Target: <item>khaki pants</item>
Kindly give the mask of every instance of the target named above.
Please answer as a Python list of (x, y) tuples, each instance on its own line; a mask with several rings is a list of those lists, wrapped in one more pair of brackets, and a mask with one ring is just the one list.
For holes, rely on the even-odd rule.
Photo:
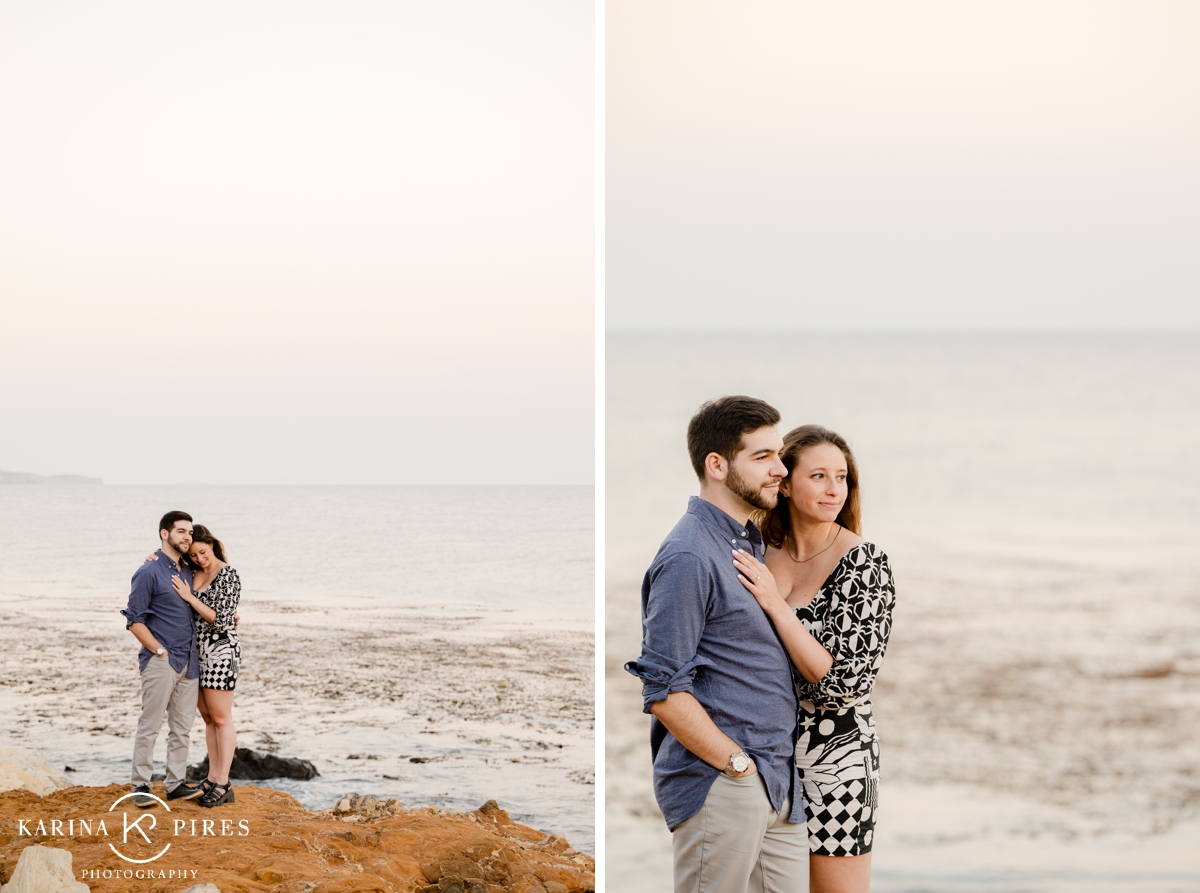
[(150, 785), (153, 768), (153, 752), (165, 714), (168, 721), (168, 733), (165, 784), (166, 790), (171, 791), (185, 779), (189, 746), (190, 729), (197, 713), (199, 680), (185, 678), (186, 671), (177, 673), (172, 669), (168, 658), (152, 656), (141, 673), (142, 707), (135, 740), (132, 769), (132, 785)]
[(673, 830), (674, 876), (675, 893), (781, 893), (807, 889), (808, 863), (808, 836), (806, 823), (789, 824), (786, 820), (791, 808), (787, 799), (778, 813), (770, 806), (763, 782), (757, 774), (743, 778), (732, 778), (722, 773), (715, 781), (700, 812), (679, 825)]

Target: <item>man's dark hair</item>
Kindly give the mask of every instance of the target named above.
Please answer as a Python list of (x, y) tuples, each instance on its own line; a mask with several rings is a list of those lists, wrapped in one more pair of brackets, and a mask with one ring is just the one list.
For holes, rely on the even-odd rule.
[(743, 447), (743, 435), (762, 428), (777, 425), (782, 417), (777, 410), (762, 400), (745, 396), (724, 396), (704, 403), (690, 420), (687, 433), (688, 450), (695, 472), (702, 484), (705, 480), (705, 459), (711, 453), (716, 453), (731, 461)]
[(177, 522), (182, 520), (192, 522), (193, 519), (191, 515), (182, 511), (170, 511), (161, 518), (159, 525), (159, 531), (171, 531)]

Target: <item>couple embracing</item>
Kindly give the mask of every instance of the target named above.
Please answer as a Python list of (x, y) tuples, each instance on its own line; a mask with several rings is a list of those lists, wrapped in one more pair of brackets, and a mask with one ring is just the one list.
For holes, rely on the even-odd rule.
[[(200, 798), (200, 806), (213, 807), (235, 800), (228, 776), (237, 741), (232, 715), (234, 692), (242, 654), (236, 630), (240, 583), (236, 570), (227, 563), (223, 545), (207, 528), (195, 524), (188, 513), (173, 510), (162, 517), (159, 526), (160, 547), (134, 574), (125, 615), (127, 628), (142, 646), (139, 654), (142, 706), (136, 734), (132, 767), (133, 804), (150, 809), (158, 802), (150, 793), (154, 748), (165, 716), (168, 725), (165, 785), (167, 800)], [(209, 775), (199, 786), (185, 782), (191, 728), (198, 709), (205, 722)]]
[(810, 893), (864, 893), (869, 889), (871, 852), (878, 799), (879, 753), (869, 696), (888, 640), (895, 594), (887, 555), (860, 536), (858, 469), (846, 440), (825, 428), (807, 424), (779, 436), (780, 413), (760, 399), (735, 395), (705, 403), (688, 424), (688, 450), (701, 490), (658, 551), (642, 586), (643, 639), (641, 656), (625, 668), (642, 680), (645, 711), (650, 713), (655, 795), (673, 836), (675, 893), (779, 893), (803, 889), (807, 874)]

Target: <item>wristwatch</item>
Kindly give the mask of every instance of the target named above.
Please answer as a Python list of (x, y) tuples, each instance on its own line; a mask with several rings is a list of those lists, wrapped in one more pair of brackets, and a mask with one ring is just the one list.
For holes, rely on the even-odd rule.
[(730, 756), (728, 764), (722, 772), (731, 777), (741, 777), (750, 766), (751, 760), (749, 756), (744, 752), (739, 752)]
[(160, 657), (166, 653), (166, 649), (160, 646), (155, 652), (156, 656), (160, 656)]

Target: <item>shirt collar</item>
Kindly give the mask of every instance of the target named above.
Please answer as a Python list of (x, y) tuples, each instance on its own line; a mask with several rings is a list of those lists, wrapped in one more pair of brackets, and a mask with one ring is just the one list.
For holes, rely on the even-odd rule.
[(745, 538), (755, 544), (762, 544), (762, 537), (760, 531), (753, 522), (749, 521), (744, 525), (722, 510), (697, 496), (690, 496), (688, 504), (687, 512), (697, 516), (707, 523), (716, 527), (734, 537)]
[(160, 560), (164, 561), (173, 568), (176, 568), (181, 571), (187, 570), (187, 565), (180, 560), (178, 563), (167, 556), (164, 550), (160, 549), (156, 551), (157, 555), (161, 556)]

